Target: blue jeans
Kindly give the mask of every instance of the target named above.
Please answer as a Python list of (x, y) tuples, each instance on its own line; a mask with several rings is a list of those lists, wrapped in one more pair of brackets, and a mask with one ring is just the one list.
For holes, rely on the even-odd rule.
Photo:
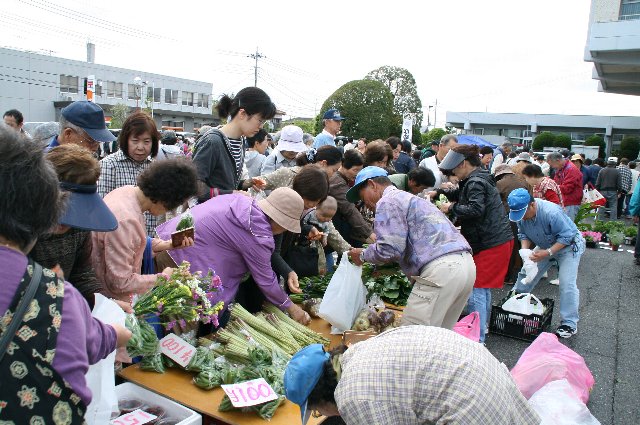
[(471, 313), (477, 311), (480, 317), (480, 338), (479, 342), (483, 343), (485, 339), (485, 333), (490, 316), (492, 303), (491, 302), (491, 288), (473, 288), (468, 301), (468, 312)]
[(326, 262), (326, 269), (327, 273), (332, 273), (334, 270), (335, 264), (333, 255), (333, 251), (325, 254)]
[(580, 205), (573, 205), (569, 206), (565, 206), (564, 208), (567, 215), (572, 221), (576, 219), (575, 218), (577, 214), (580, 207)]
[(558, 262), (559, 270), (558, 276), (559, 280), (560, 304), (559, 302), (561, 325), (568, 325), (576, 330), (579, 317), (579, 291), (577, 287), (577, 275), (580, 259), (585, 249), (585, 242), (582, 236), (577, 236), (575, 243), (564, 248), (556, 253), (552, 258), (546, 257), (537, 263), (538, 267), (538, 272), (533, 281), (529, 284), (523, 284), (522, 281), (526, 275), (523, 268), (519, 273), (514, 290), (518, 293), (532, 292), (544, 273), (550, 268), (553, 263), (550, 259), (554, 259)]

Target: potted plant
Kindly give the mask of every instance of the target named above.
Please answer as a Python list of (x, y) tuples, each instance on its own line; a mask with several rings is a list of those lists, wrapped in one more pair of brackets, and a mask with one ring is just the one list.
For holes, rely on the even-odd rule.
[(582, 234), (585, 239), (586, 243), (586, 246), (590, 248), (595, 248), (598, 246), (598, 242), (600, 242), (602, 238), (602, 233), (593, 231), (583, 231)]
[(597, 220), (593, 223), (592, 228), (593, 232), (597, 232), (601, 233), (601, 239), (603, 242), (607, 242), (607, 236), (606, 234), (608, 229), (607, 228), (607, 222)]
[(630, 245), (635, 245), (636, 243), (637, 236), (638, 232), (638, 228), (636, 226), (632, 225), (633, 226), (628, 226), (624, 229), (625, 243), (625, 244)]
[(618, 251), (619, 246), (623, 243), (624, 239), (624, 235), (622, 232), (618, 231), (614, 231), (608, 235), (610, 245), (613, 251)]

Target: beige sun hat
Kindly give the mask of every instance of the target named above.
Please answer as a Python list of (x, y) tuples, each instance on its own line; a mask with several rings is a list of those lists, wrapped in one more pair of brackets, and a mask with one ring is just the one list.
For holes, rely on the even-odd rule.
[(282, 187), (272, 191), (270, 195), (265, 199), (258, 201), (258, 205), (263, 212), (279, 225), (291, 232), (299, 234), (301, 232), (300, 221), (304, 208), (304, 202), (300, 195), (292, 189), (287, 187)]

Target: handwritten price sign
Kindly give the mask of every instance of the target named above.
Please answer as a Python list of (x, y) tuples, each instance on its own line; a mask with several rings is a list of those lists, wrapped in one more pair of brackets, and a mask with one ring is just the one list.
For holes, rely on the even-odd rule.
[(169, 334), (160, 341), (161, 352), (166, 355), (181, 366), (186, 367), (195, 353), (195, 348), (178, 336), (173, 334)]
[(277, 399), (278, 396), (264, 379), (262, 378), (235, 384), (227, 385), (221, 385), (221, 387), (227, 395), (234, 407), (245, 407), (252, 406), (268, 402)]
[(109, 422), (112, 425), (141, 425), (149, 422), (157, 418), (157, 416), (151, 414), (143, 411), (143, 410), (138, 409), (131, 412), (121, 416)]

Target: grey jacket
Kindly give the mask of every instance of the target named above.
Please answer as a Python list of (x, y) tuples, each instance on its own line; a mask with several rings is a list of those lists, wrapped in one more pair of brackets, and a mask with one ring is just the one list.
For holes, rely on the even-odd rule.
[(267, 158), (266, 156), (254, 150), (248, 150), (245, 154), (245, 165), (247, 169), (250, 178), (260, 176), (261, 167)]
[[(198, 141), (194, 149), (193, 161), (197, 169), (198, 178), (209, 190), (201, 191), (197, 201), (200, 203), (204, 202), (214, 196), (233, 193), (234, 190), (240, 189), (242, 168), (241, 166), (239, 170), (231, 153), (228, 138), (218, 129), (214, 128), (206, 132)], [(241, 165), (244, 161), (244, 148), (241, 152)]]
[(614, 166), (612, 167), (608, 166), (601, 169), (596, 180), (596, 188), (600, 191), (619, 191), (621, 187), (621, 176), (619, 170)]

